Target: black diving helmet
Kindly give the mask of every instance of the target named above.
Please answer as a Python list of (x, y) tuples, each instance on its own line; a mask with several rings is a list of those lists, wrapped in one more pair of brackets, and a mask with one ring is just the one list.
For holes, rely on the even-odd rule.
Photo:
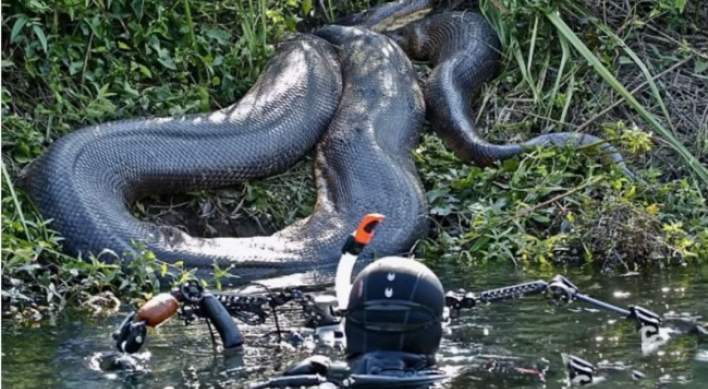
[(438, 351), (442, 335), (443, 316), (445, 301), (443, 288), (437, 276), (425, 265), (413, 259), (398, 257), (385, 257), (366, 266), (357, 276), (351, 286), (345, 323), (346, 354), (349, 359), (367, 353), (377, 351), (394, 351), (417, 354), (434, 355)]

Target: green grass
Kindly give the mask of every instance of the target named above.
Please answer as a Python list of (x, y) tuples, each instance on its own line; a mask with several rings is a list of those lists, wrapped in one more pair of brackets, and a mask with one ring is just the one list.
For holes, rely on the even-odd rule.
[[(708, 43), (697, 22), (708, 17), (708, 7), (676, 0), (647, 1), (624, 10), (621, 1), (580, 1), (482, 0), (478, 6), (498, 32), (505, 48), (502, 74), (485, 88), (475, 103), (477, 125), (487, 139), (500, 143), (524, 140), (539, 132), (580, 130), (603, 136), (622, 150), (632, 168), (650, 182), (648, 186), (637, 185), (590, 153), (563, 149), (543, 150), (484, 169), (462, 165), (429, 130), (414, 155), (431, 207), (431, 236), (415, 246), (420, 257), (464, 265), (511, 261), (524, 266), (564, 266), (570, 264), (633, 270), (708, 259), (708, 209), (704, 197), (708, 184), (708, 101), (699, 91), (708, 89)], [(59, 137), (91, 123), (149, 115), (170, 115), (211, 110), (231, 104), (248, 90), (273, 52), (273, 44), (282, 33), (303, 24), (314, 25), (365, 8), (366, 1), (325, 1), (325, 11), (313, 0), (176, 1), (117, 0), (113, 1), (36, 0), (3, 5), (2, 92), (2, 280), (3, 306), (53, 308), (85, 302), (92, 293), (109, 292), (127, 298), (145, 298), (158, 289), (150, 269), (160, 268), (148, 252), (143, 254), (130, 275), (94, 259), (84, 261), (61, 254), (61, 237), (49, 228), (22, 191), (13, 184), (17, 172)], [(191, 233), (203, 236), (235, 235), (239, 222), (256, 218), (271, 232), (311, 213), (315, 198), (310, 157), (286, 174), (217, 191), (148, 198), (135, 205), (134, 214), (147, 220), (182, 225)]]

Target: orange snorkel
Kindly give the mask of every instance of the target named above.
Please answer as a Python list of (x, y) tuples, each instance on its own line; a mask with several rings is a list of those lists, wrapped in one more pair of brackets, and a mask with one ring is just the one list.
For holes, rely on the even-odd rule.
[(372, 213), (364, 216), (355, 230), (345, 243), (342, 249), (342, 256), (338, 265), (335, 282), (335, 289), (338, 302), (338, 310), (347, 310), (350, 288), (351, 290), (351, 278), (354, 265), (358, 256), (364, 248), (371, 240), (376, 227), (386, 216), (376, 213)]

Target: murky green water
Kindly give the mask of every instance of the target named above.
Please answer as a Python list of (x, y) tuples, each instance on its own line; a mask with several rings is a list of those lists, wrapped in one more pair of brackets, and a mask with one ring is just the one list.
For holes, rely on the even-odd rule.
[[(557, 309), (539, 297), (530, 297), (522, 300), (499, 303), (465, 312), (451, 324), (440, 354), (440, 365), (459, 376), (441, 386), (450, 389), (475, 388), (568, 388), (566, 373), (561, 364), (561, 353), (570, 353), (596, 364), (605, 363), (628, 370), (618, 370), (593, 388), (674, 388), (695, 389), (708, 387), (708, 342), (689, 336), (675, 340), (648, 355), (643, 355), (640, 338), (631, 324), (609, 312), (598, 310), (579, 302)], [(277, 348), (256, 337), (268, 330), (263, 327), (241, 326), (249, 344), (241, 351), (228, 355), (213, 349), (206, 324), (201, 323), (186, 327), (175, 319), (149, 334), (149, 341), (140, 354), (142, 370), (137, 372), (105, 371), (98, 366), (102, 355), (114, 352), (110, 334), (118, 326), (125, 312), (108, 318), (60, 316), (55, 323), (36, 328), (17, 328), (5, 321), (2, 330), (2, 388), (73, 388), (246, 388), (299, 360), (320, 351), (310, 345)], [(688, 268), (651, 276), (626, 277), (570, 273), (566, 274), (583, 292), (622, 307), (637, 304), (663, 315), (670, 312), (690, 314), (708, 323), (708, 266), (701, 269)], [(546, 357), (550, 366), (545, 383), (491, 382), (465, 372), (479, 353), (509, 354), (539, 361)], [(435, 269), (448, 290), (464, 286), (475, 291), (538, 279), (549, 279), (553, 274), (524, 274), (505, 267), (496, 270), (442, 271)], [(633, 381), (630, 374), (634, 368), (647, 375), (643, 381)], [(337, 355), (336, 351), (325, 350), (328, 355)]]

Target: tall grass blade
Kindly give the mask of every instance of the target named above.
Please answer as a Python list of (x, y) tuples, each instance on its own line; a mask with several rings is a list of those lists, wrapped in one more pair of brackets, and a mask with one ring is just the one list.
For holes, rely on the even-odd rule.
[[(675, 133), (675, 130), (670, 122), (671, 118), (667, 108), (659, 91), (658, 87), (654, 81), (654, 78), (645, 64), (633, 50), (618, 36), (606, 25), (602, 23), (594, 22), (594, 26), (608, 36), (615, 40), (640, 69), (647, 80), (650, 89), (654, 98), (661, 109), (664, 116)], [(574, 9), (581, 15), (588, 16), (586, 12), (576, 5), (574, 5)]]
[(593, 54), (571, 29), (560, 16), (558, 11), (546, 13), (547, 18), (554, 24), (559, 31), (593, 67), (599, 75), (615, 89), (661, 136), (665, 138), (670, 145), (678, 152), (692, 170), (708, 185), (708, 168), (702, 165), (698, 159), (690, 153), (680, 141), (668, 130), (657, 121), (655, 117), (642, 106), (629, 92)]
[[(561, 82), (564, 76), (564, 72), (565, 68), (569, 55), (569, 50), (566, 42), (563, 37), (559, 35), (560, 43), (561, 41), (562, 54), (560, 62), (558, 69), (556, 78), (551, 94), (551, 99), (554, 100), (556, 99), (560, 89)], [(546, 115), (550, 117), (553, 109), (553, 104), (550, 104)]]
[(6, 181), (7, 185), (18, 215), (22, 225), (27, 241), (33, 241), (31, 236), (19, 201), (17, 196), (10, 176), (5, 165), (4, 161), (2, 161), (2, 173), (3, 177)]

